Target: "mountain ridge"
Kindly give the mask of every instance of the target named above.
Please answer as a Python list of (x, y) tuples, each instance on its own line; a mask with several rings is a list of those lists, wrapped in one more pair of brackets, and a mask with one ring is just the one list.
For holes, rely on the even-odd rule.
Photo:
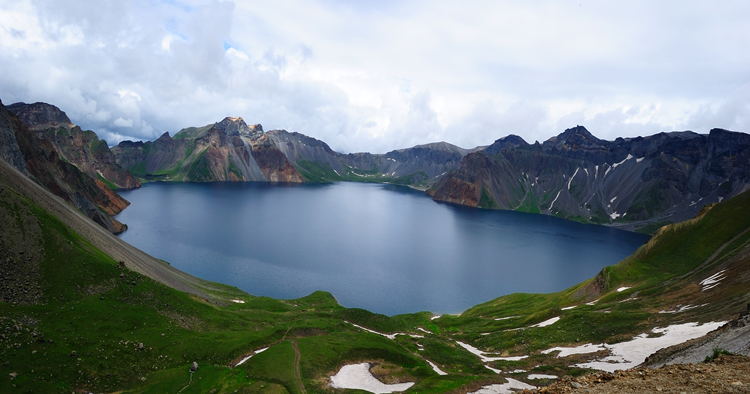
[[(82, 132), (59, 108), (42, 103), (28, 104), (18, 103), (8, 107), (18, 112), (25, 108), (27, 120), (40, 135), (52, 141), (61, 154), (94, 178), (100, 177), (116, 186), (137, 187), (140, 183), (131, 173), (143, 180), (212, 182), (217, 181), (311, 182), (355, 181), (401, 184), (426, 191), (434, 200), (488, 209), (508, 209), (552, 215), (572, 220), (649, 233), (664, 224), (678, 222), (695, 216), (703, 205), (720, 201), (750, 188), (750, 135), (716, 128), (703, 135), (688, 131), (663, 132), (644, 137), (620, 138), (610, 141), (598, 138), (583, 126), (569, 128), (541, 143), (530, 144), (514, 133), (498, 139), (490, 145), (466, 149), (444, 142), (428, 143), (378, 154), (363, 152), (345, 154), (333, 151), (327, 143), (300, 133), (283, 130), (264, 131), (261, 124), (248, 125), (242, 117), (227, 117), (210, 125), (183, 128), (172, 137), (167, 131), (154, 141), (124, 141), (110, 149), (91, 132)], [(73, 139), (65, 133), (76, 129)]]

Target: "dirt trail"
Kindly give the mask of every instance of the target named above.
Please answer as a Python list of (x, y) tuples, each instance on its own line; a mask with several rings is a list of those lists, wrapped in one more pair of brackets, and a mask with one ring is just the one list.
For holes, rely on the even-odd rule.
[(301, 354), (298, 347), (296, 340), (292, 340), (291, 342), (295, 353), (294, 371), (297, 384), (301, 394), (307, 394), (306, 390), (303, 383), (301, 379), (300, 369), (299, 366), (301, 358)]
[(56, 217), (99, 249), (115, 260), (124, 262), (127, 268), (149, 277), (168, 286), (209, 300), (220, 301), (218, 297), (203, 290), (221, 291), (210, 283), (181, 271), (155, 258), (123, 241), (85, 216), (79, 211), (45, 189), (0, 159), (0, 178), (52, 215)]

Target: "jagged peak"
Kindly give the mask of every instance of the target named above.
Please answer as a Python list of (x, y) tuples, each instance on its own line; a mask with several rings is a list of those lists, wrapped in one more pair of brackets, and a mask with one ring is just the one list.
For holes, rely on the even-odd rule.
[(575, 127), (567, 129), (562, 133), (545, 141), (542, 145), (545, 149), (569, 149), (574, 147), (578, 147), (587, 149), (596, 148), (601, 148), (605, 147), (606, 141), (599, 139), (592, 134), (583, 126), (578, 125)]
[(505, 149), (512, 148), (516, 148), (520, 146), (528, 146), (529, 144), (521, 137), (517, 135), (512, 134), (498, 139), (492, 144), (485, 149), (485, 151), (491, 154), (497, 154), (500, 150)]
[(71, 121), (64, 111), (54, 105), (42, 102), (27, 104), (22, 102), (18, 102), (5, 107), (11, 112), (15, 114), (25, 124), (31, 129), (45, 129), (51, 127), (58, 127), (63, 126), (69, 128), (76, 126)]
[(251, 137), (257, 136), (263, 133), (263, 129), (261, 124), (255, 124), (251, 126), (248, 126), (242, 117), (225, 117), (222, 121), (215, 123), (214, 126), (219, 129), (227, 135), (232, 136), (239, 135)]
[(567, 129), (562, 133), (558, 136), (558, 140), (566, 139), (570, 139), (575, 137), (579, 137), (592, 142), (600, 143), (603, 141), (596, 137), (591, 133), (583, 126), (579, 125), (575, 127)]

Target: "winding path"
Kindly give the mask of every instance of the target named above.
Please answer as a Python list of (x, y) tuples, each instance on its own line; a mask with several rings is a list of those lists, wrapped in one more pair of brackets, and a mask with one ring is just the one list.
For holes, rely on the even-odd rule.
[(294, 369), (295, 379), (298, 387), (301, 394), (307, 394), (306, 390), (303, 383), (301, 379), (300, 369), (299, 366), (301, 358), (301, 354), (298, 347), (296, 340), (292, 340), (291, 343), (295, 354)]

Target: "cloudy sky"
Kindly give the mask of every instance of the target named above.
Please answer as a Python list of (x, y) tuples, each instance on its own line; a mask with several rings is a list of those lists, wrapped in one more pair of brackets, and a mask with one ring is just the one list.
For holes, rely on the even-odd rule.
[(95, 131), (112, 145), (124, 139), (151, 140), (168, 130), (172, 135), (184, 127), (209, 124), (230, 116), (242, 116), (249, 124), (261, 123), (265, 130), (286, 129), (319, 138), (340, 152), (368, 151), (376, 153), (442, 140), (464, 147), (484, 146), (503, 136), (516, 133), (530, 142), (542, 141), (580, 123), (602, 139), (687, 129), (706, 134), (713, 126), (750, 133), (750, 1), (531, 1), (349, 0), (201, 1), (190, 0), (96, 1), (0, 0), (0, 98), (4, 103), (45, 101), (59, 106), (78, 125)]

